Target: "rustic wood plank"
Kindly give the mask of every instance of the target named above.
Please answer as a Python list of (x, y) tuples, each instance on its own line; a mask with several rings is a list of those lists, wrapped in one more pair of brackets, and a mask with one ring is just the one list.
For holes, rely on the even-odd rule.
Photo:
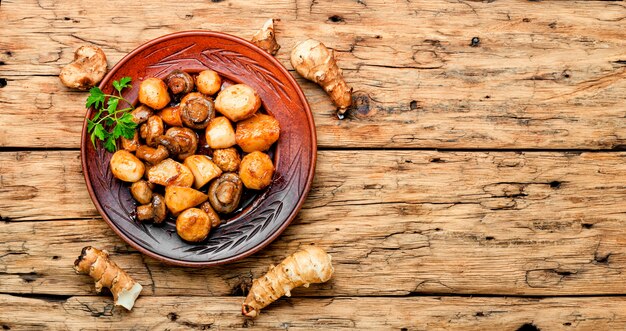
[[(74, 275), (70, 265), (82, 246), (90, 244), (108, 249), (121, 257), (123, 266), (133, 267), (138, 278), (155, 295), (224, 295), (239, 291), (240, 285), (263, 273), (268, 265), (277, 262), (300, 245), (315, 243), (329, 250), (335, 257), (337, 273), (333, 282), (296, 292), (303, 295), (402, 295), (417, 293), (518, 294), (527, 295), (618, 294), (626, 284), (621, 272), (626, 267), (624, 222), (626, 185), (626, 153), (491, 153), (403, 151), (324, 151), (319, 153), (317, 171), (312, 190), (298, 218), (276, 242), (261, 253), (230, 266), (196, 270), (169, 267), (141, 256), (123, 244), (101, 220), (62, 220), (51, 222), (30, 222), (24, 221), (64, 217), (78, 217), (95, 212), (89, 206), (75, 151), (22, 153), (0, 153), (3, 183), (11, 188), (21, 182), (17, 174), (38, 164), (43, 170), (36, 184), (23, 177), (26, 186), (37, 185), (39, 194), (19, 201), (14, 199), (15, 189), (0, 191), (0, 214), (8, 221), (0, 224), (0, 292), (18, 293), (87, 294), (91, 292), (90, 278)], [(73, 201), (57, 212), (47, 205), (54, 202), (40, 199), (50, 195)], [(65, 191), (57, 191), (63, 183), (68, 183)]]
[(283, 299), (264, 310), (259, 317), (253, 320), (244, 319), (240, 313), (241, 297), (140, 297), (131, 313), (113, 305), (112, 300), (101, 297), (71, 297), (66, 300), (48, 300), (0, 295), (0, 323), (7, 330), (30, 330), (34, 329), (67, 330), (103, 329), (112, 330), (233, 329), (242, 330), (251, 328), (263, 330), (345, 330), (349, 329), (376, 330), (517, 330), (523, 327), (540, 330), (622, 330), (626, 324), (626, 299), (619, 297), (564, 298), (550, 299), (435, 297), (389, 298), (305, 298)]
[[(8, 80), (0, 95), (0, 104), (6, 105), (0, 115), (0, 147), (78, 147), (84, 94), (67, 91), (54, 76), (71, 60), (73, 50), (81, 44), (92, 42), (103, 47), (112, 64), (141, 43), (169, 32), (197, 28), (218, 30), (249, 38), (268, 16), (280, 18), (277, 35), (283, 48), (277, 57), (288, 66), (288, 52), (297, 41), (307, 36), (316, 37), (336, 49), (347, 79), (355, 88), (358, 107), (349, 113), (348, 120), (338, 121), (333, 115), (332, 106), (318, 87), (300, 80), (313, 107), (321, 147), (541, 148), (611, 149), (626, 146), (625, 98), (626, 86), (626, 31), (621, 23), (626, 15), (626, 6), (613, 2), (530, 2), (499, 3), (420, 1), (389, 6), (377, 1), (357, 2), (313, 1), (274, 1), (264, 4), (235, 1), (222, 2), (188, 1), (185, 5), (124, 3), (110, 2), (94, 4), (84, 0), (61, 4), (53, 0), (3, 1), (0, 18), (12, 26), (0, 32), (0, 76)], [(481, 37), (478, 47), (468, 46), (473, 36)]]

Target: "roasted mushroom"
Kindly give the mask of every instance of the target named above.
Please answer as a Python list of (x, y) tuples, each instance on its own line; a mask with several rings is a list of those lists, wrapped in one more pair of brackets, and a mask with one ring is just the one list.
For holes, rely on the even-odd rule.
[(172, 213), (173, 215), (177, 215), (184, 210), (198, 205), (202, 203), (208, 199), (207, 195), (199, 191), (189, 187), (169, 186), (165, 190), (165, 201), (168, 208)]
[(153, 115), (148, 118), (148, 119), (145, 125), (146, 130), (144, 138), (143, 136), (143, 132), (141, 132), (143, 138), (146, 140), (146, 144), (151, 147), (157, 147), (158, 143), (156, 139), (164, 133), (164, 125), (162, 120), (159, 116)]
[(232, 121), (235, 122), (249, 118), (261, 107), (261, 100), (256, 91), (249, 86), (244, 84), (237, 84), (224, 88), (218, 95), (215, 101), (215, 109)]
[(166, 147), (160, 145), (156, 148), (151, 147), (144, 145), (137, 147), (136, 156), (141, 159), (153, 165), (157, 164), (165, 159), (169, 157), (169, 153)]
[(157, 140), (158, 143), (166, 147), (171, 155), (177, 155), (179, 160), (183, 160), (187, 157), (194, 154), (196, 152), (198, 144), (198, 138), (196, 133), (192, 130), (188, 128), (177, 127), (173, 127), (167, 130), (166, 135), (160, 136)]
[(149, 183), (144, 180), (139, 180), (131, 185), (130, 191), (134, 199), (138, 202), (143, 205), (150, 203), (152, 199), (152, 190)]
[(196, 84), (198, 91), (204, 94), (209, 95), (213, 95), (219, 91), (222, 83), (221, 78), (218, 73), (212, 70), (204, 70), (198, 74), (196, 80)]
[(279, 123), (274, 117), (263, 114), (256, 114), (255, 116), (237, 123), (236, 130), (236, 142), (241, 147), (244, 152), (250, 153), (254, 151), (265, 151), (269, 149), (271, 145), (279, 139), (280, 128)]
[(182, 127), (183, 125), (182, 118), (181, 120), (180, 108), (179, 106), (176, 106), (172, 107), (167, 107), (161, 110), (157, 115), (161, 117), (163, 121), (163, 122), (172, 127)]
[(65, 86), (82, 90), (86, 90), (94, 86), (102, 80), (107, 70), (107, 62), (105, 54), (99, 47), (93, 46), (81, 46), (74, 52), (74, 61), (62, 68), (59, 77), (61, 81)]
[(147, 221), (152, 220), (153, 222), (158, 224), (163, 222), (167, 216), (167, 210), (164, 198), (162, 195), (154, 193), (156, 194), (152, 194), (152, 199), (151, 203), (143, 205), (137, 207), (137, 212), (136, 210), (137, 218), (141, 221)]
[(238, 151), (233, 147), (229, 148), (223, 149), (215, 149), (213, 152), (213, 161), (222, 171), (227, 172), (234, 172), (238, 170), (241, 160)]
[(184, 240), (191, 242), (199, 242), (207, 238), (211, 228), (211, 221), (208, 215), (200, 209), (196, 208), (191, 208), (184, 211), (177, 217), (176, 224), (176, 229), (179, 236)]
[(181, 94), (185, 94), (189, 93), (193, 90), (194, 86), (194, 81), (192, 77), (187, 73), (177, 69), (167, 75), (165, 79), (166, 84), (172, 93), (176, 95)]
[(133, 122), (134, 122), (139, 125), (145, 122), (153, 115), (153, 111), (148, 107), (144, 105), (140, 105), (132, 111), (131, 110), (131, 114), (133, 117)]
[(132, 139), (128, 139), (122, 136), (121, 139), (122, 148), (130, 152), (135, 152), (140, 145), (139, 136), (138, 130), (137, 132), (136, 130)]
[(236, 143), (236, 137), (235, 132), (230, 122), (226, 117), (221, 116), (215, 118), (211, 121), (206, 129), (205, 134), (206, 141), (209, 146), (214, 149), (228, 148), (234, 146)]
[(171, 159), (166, 159), (152, 167), (148, 172), (148, 178), (149, 182), (165, 186), (170, 186), (170, 185), (186, 187), (191, 187), (194, 182), (194, 178), (192, 173), (186, 166)]
[(222, 171), (217, 165), (210, 160), (208, 156), (204, 155), (191, 155), (184, 160), (184, 165), (188, 167), (191, 171), (194, 176), (194, 186), (197, 190), (213, 179), (221, 175)]
[(170, 101), (170, 97), (165, 83), (161, 79), (157, 78), (149, 78), (141, 82), (138, 95), (140, 104), (141, 103), (156, 110), (161, 109), (168, 105)]
[(210, 121), (215, 117), (215, 113), (213, 101), (200, 93), (194, 92), (188, 94), (181, 100), (180, 107), (182, 120), (185, 126), (195, 129), (202, 129), (206, 128)]
[(125, 150), (119, 150), (114, 153), (110, 161), (110, 168), (114, 176), (119, 179), (123, 181), (130, 182), (135, 182), (141, 179), (144, 173), (144, 164), (136, 157), (131, 153)]
[(270, 185), (274, 171), (274, 167), (272, 161), (268, 155), (259, 151), (255, 151), (247, 155), (242, 159), (240, 167), (239, 174), (244, 185), (249, 189), (260, 190)]
[(214, 228), (218, 227), (221, 223), (221, 220), (219, 216), (214, 210), (211, 205), (210, 202), (207, 201), (203, 203), (198, 207), (206, 213), (211, 221), (211, 227)]
[(210, 203), (217, 212), (222, 213), (230, 213), (237, 208), (242, 194), (243, 185), (241, 180), (237, 174), (233, 173), (224, 173), (210, 184), (208, 192)]

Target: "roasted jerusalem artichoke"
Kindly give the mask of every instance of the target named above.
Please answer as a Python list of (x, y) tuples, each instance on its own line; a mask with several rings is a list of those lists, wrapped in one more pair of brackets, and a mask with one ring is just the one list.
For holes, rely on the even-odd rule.
[(249, 293), (242, 304), (242, 314), (249, 317), (255, 317), (259, 314), (260, 310), (284, 295), (291, 296), (290, 290), (300, 286), (308, 287), (311, 283), (322, 283), (328, 281), (332, 276), (334, 269), (331, 263), (331, 256), (322, 249), (315, 246), (307, 246), (302, 249), (294, 253), (281, 262), (278, 266), (270, 266), (268, 273), (261, 277), (254, 280)]

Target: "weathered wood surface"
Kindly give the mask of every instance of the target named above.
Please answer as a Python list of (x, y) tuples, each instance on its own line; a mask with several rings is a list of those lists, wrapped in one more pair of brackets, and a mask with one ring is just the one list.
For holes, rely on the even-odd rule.
[[(37, 329), (66, 330), (177, 330), (181, 329), (212, 330), (247, 330), (251, 328), (263, 330), (308, 330), (312, 329), (339, 330), (355, 329), (360, 330), (484, 330), (488, 329), (501, 330), (533, 330), (533, 327), (543, 330), (621, 330), (626, 326), (626, 318), (623, 312), (626, 308), (626, 300), (622, 298), (567, 298), (549, 299), (432, 297), (428, 298), (359, 298), (349, 297), (316, 299), (298, 298), (281, 300), (262, 312), (256, 320), (245, 320), (240, 314), (241, 297), (140, 297), (132, 313), (114, 306), (109, 298), (73, 296), (67, 299), (47, 300), (0, 295), (0, 324), (7, 330), (30, 330)], [(42, 315), (50, 317), (46, 322), (41, 320)]]
[[(23, 0), (2, 0), (0, 7), (0, 207), (0, 324), (1, 330), (64, 329), (275, 329), (516, 330), (525, 325), (526, 330), (616, 330), (626, 328), (625, 270), (626, 172), (626, 140), (626, 5), (618, 1), (474, 1), (286, 0), (255, 2), (241, 0), (168, 2)], [(189, 29), (219, 30), (248, 39), (269, 16), (280, 20), (276, 25), (281, 50), (276, 57), (290, 70), (288, 54), (297, 41), (313, 36), (334, 48), (349, 85), (354, 86), (356, 106), (343, 121), (337, 120), (331, 103), (318, 87), (297, 77), (314, 111), (320, 150), (314, 186), (299, 216), (280, 238), (256, 255), (227, 266), (199, 269), (170, 267), (143, 256), (121, 241), (101, 220), (88, 197), (81, 171), (78, 151), (86, 93), (67, 90), (56, 78), (61, 67), (71, 61), (75, 48), (88, 42), (103, 47), (111, 67), (141, 43), (167, 33)], [(330, 251), (337, 271), (331, 282), (293, 291), (294, 298), (280, 300), (251, 322), (239, 316), (241, 297), (251, 280), (298, 247), (313, 243)], [(94, 296), (92, 279), (72, 272), (71, 264), (85, 244), (108, 249), (116, 261), (146, 287), (132, 313), (112, 307), (109, 296)], [(442, 152), (419, 150), (439, 148), (452, 149)], [(469, 46), (473, 37), (481, 39), (477, 45)], [(510, 295), (542, 298), (506, 298)]]
[[(0, 8), (0, 20), (6, 24), (0, 32), (0, 77), (6, 79), (6, 86), (0, 92), (0, 147), (78, 147), (85, 94), (69, 91), (55, 78), (61, 67), (71, 61), (73, 52), (80, 44), (91, 43), (101, 46), (107, 54), (111, 67), (125, 54), (144, 42), (167, 33), (188, 29), (211, 29), (249, 38), (268, 16), (278, 18), (277, 33), (282, 48), (277, 57), (289, 68), (288, 54), (295, 43), (306, 37), (316, 37), (335, 49), (348, 81), (355, 89), (358, 107), (349, 113), (348, 120), (335, 119), (331, 103), (315, 85), (301, 81), (315, 115), (321, 147), (524, 148), (623, 149), (626, 144), (626, 25), (626, 6), (619, 2), (524, 1), (502, 2), (409, 1), (392, 4), (381, 1), (323, 1), (285, 0), (254, 4), (247, 1), (186, 1), (184, 7), (174, 2), (70, 1), (39, 0), (17, 1), (4, 0)], [(481, 38), (476, 48), (469, 45), (472, 37)]]
[[(306, 295), (405, 295), (413, 293), (516, 294), (529, 295), (620, 294), (626, 286), (622, 271), (626, 263), (623, 247), (626, 234), (623, 224), (626, 207), (623, 203), (626, 186), (626, 153), (491, 152), (367, 151), (320, 151), (313, 188), (298, 218), (277, 241), (261, 253), (230, 266), (197, 270), (169, 267), (141, 256), (124, 245), (101, 220), (67, 220), (96, 214), (83, 187), (77, 151), (0, 153), (0, 168), (3, 174), (15, 174), (39, 166), (47, 170), (31, 182), (27, 177), (4, 177), (0, 201), (12, 201), (16, 205), (1, 205), (6, 223), (0, 223), (0, 261), (4, 268), (0, 273), (0, 293), (90, 294), (92, 290), (90, 278), (73, 275), (71, 264), (83, 246), (90, 244), (108, 249), (118, 255), (121, 264), (129, 268), (149, 290), (150, 295), (226, 295), (237, 291), (240, 285), (265, 272), (268, 265), (276, 262), (300, 245), (315, 243), (329, 250), (334, 256), (337, 277), (329, 283), (296, 293)], [(46, 217), (58, 220), (53, 222), (38, 222)], [(60, 211), (54, 201), (65, 201)], [(25, 187), (17, 186), (21, 179)]]

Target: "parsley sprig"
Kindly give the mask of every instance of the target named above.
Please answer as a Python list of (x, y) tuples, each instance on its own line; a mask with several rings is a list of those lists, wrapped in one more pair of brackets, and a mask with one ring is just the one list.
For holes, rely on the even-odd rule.
[[(99, 87), (94, 87), (90, 89), (90, 94), (87, 99), (86, 106), (88, 108), (93, 106), (97, 113), (92, 118), (88, 120), (88, 130), (93, 145), (96, 146), (96, 138), (104, 142), (104, 148), (110, 152), (114, 152), (117, 147), (116, 142), (118, 138), (123, 137), (131, 140), (134, 136), (137, 125), (133, 120), (133, 116), (128, 112), (134, 109), (131, 103), (123, 97), (121, 92), (124, 88), (133, 87), (130, 85), (131, 77), (124, 77), (117, 81), (113, 81), (112, 85), (117, 92), (117, 95), (105, 94)], [(130, 106), (122, 109), (117, 109), (120, 101), (124, 102)]]

